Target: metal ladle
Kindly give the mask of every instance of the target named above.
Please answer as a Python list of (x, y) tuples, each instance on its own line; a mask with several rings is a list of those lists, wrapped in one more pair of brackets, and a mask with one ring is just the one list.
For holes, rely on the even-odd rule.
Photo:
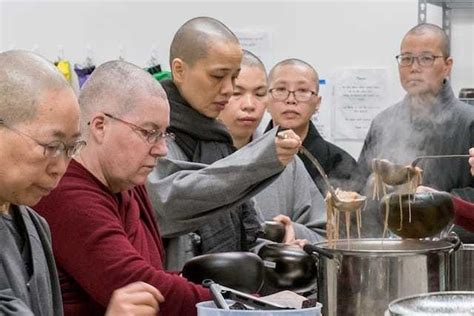
[(409, 179), (413, 179), (421, 170), (415, 166), (422, 160), (425, 159), (452, 158), (466, 158), (470, 155), (427, 155), (425, 156), (420, 156), (414, 159), (411, 164), (405, 165), (401, 165), (393, 163), (388, 160), (384, 159), (372, 159), (372, 165), (373, 171), (380, 175), (383, 182), (389, 185), (400, 185), (409, 182)]
[(301, 146), (299, 151), (306, 156), (313, 164), (316, 168), (322, 177), (331, 195), (335, 207), (340, 210), (348, 212), (355, 211), (361, 208), (365, 201), (366, 201), (366, 197), (361, 195), (357, 194), (357, 198), (351, 199), (352, 200), (347, 200), (339, 198), (336, 192), (330, 183), (328, 177), (319, 162), (305, 147)]

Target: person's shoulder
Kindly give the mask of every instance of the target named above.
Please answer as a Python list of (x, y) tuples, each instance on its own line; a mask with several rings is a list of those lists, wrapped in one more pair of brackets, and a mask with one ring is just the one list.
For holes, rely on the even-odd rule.
[(466, 117), (470, 119), (474, 118), (474, 105), (469, 104), (459, 100), (460, 99), (456, 99), (456, 103), (455, 101), (454, 106), (456, 109), (456, 113), (459, 113), (461, 117)]

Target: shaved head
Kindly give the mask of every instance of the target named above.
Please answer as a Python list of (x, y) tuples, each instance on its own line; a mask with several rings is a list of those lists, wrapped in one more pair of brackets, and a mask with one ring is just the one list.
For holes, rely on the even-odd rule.
[(34, 119), (37, 113), (37, 107), (42, 96), (48, 92), (71, 88), (63, 76), (59, 72), (54, 65), (43, 58), (31, 52), (18, 50), (0, 53), (0, 119), (11, 125)]
[[(408, 36), (418, 36), (426, 34), (432, 34), (440, 39), (441, 47), (442, 52), (444, 57), (450, 57), (450, 46), (449, 39), (447, 35), (443, 29), (436, 25), (427, 23), (422, 23), (410, 29), (404, 37), (404, 40)], [(403, 40), (402, 43), (403, 45)]]
[(269, 79), (270, 85), (274, 79), (275, 72), (278, 68), (289, 65), (300, 66), (309, 69), (313, 75), (316, 86), (315, 88), (317, 93), (319, 90), (319, 76), (315, 69), (308, 63), (302, 60), (294, 58), (290, 58), (292, 59), (286, 59), (276, 64), (271, 70), (269, 75)]
[(242, 66), (253, 67), (257, 67), (263, 70), (264, 71), (266, 75), (266, 70), (264, 65), (262, 61), (254, 54), (244, 49), (243, 51), (243, 55), (241, 64)]
[(170, 49), (170, 67), (172, 67), (172, 63), (174, 59), (179, 58), (192, 67), (196, 61), (207, 57), (209, 47), (212, 42), (216, 40), (227, 42), (235, 43), (239, 45), (238, 39), (232, 31), (220, 21), (209, 17), (197, 17), (188, 21), (179, 28), (172, 41)]
[[(116, 115), (122, 115), (136, 109), (135, 101), (143, 96), (152, 96), (167, 99), (166, 93), (156, 79), (151, 75), (136, 65), (123, 61), (109, 61), (97, 67), (82, 88), (79, 98), (79, 103), (81, 107), (82, 123), (85, 124), (90, 120), (92, 114), (99, 111), (104, 112), (110, 111)], [(86, 132), (85, 125), (82, 130)]]

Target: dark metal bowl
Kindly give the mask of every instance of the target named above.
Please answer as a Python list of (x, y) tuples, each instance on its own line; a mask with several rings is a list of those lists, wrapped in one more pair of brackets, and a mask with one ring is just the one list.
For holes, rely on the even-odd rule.
[[(453, 221), (454, 217), (453, 202), (450, 194), (443, 192), (435, 192), (431, 193), (401, 194), (392, 193), (384, 197), (380, 204), (380, 211), (384, 219), (385, 217), (387, 202), (389, 208), (388, 227), (393, 234), (405, 238), (422, 238), (434, 236), (439, 233)], [(410, 207), (411, 209), (411, 222), (410, 219)], [(401, 210), (400, 207), (400, 200), (401, 202)]]
[(273, 221), (265, 221), (263, 225), (262, 225), (264, 232), (263, 238), (269, 240), (279, 243), (283, 242), (285, 235), (285, 228), (283, 224), (279, 222)]
[(247, 293), (257, 293), (262, 286), (264, 274), (264, 268), (263, 261), (256, 254), (248, 252), (228, 252), (224, 253), (207, 254), (195, 257), (189, 260), (184, 266), (182, 272), (183, 276), (194, 283), (201, 284), (204, 279), (212, 279), (215, 283)]
[(279, 290), (289, 290), (301, 293), (307, 292), (315, 288), (317, 284), (317, 275), (316, 260), (313, 256), (308, 254), (297, 246), (281, 244), (267, 244), (260, 249), (259, 256), (264, 260), (265, 268), (265, 273), (264, 284), (265, 288)]

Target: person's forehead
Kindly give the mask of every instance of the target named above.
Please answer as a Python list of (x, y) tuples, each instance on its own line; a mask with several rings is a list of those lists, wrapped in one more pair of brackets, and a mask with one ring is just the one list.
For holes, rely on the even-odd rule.
[(218, 69), (223, 68), (240, 68), (240, 64), (242, 56), (242, 51), (240, 45), (234, 42), (212, 41), (211, 40), (208, 44), (207, 54), (202, 58), (197, 60), (195, 64), (202, 64), (213, 67)]
[(242, 66), (240, 73), (236, 80), (236, 84), (239, 84), (239, 82), (254, 82), (260, 84), (258, 85), (262, 84), (262, 82), (266, 84), (266, 76), (265, 71), (261, 68), (256, 66), (252, 67), (246, 66)]
[(409, 52), (413, 51), (420, 52), (430, 52), (437, 51), (441, 50), (442, 41), (441, 37), (433, 33), (427, 33), (420, 34), (410, 34), (405, 37), (401, 44), (401, 52)]
[(272, 83), (282, 83), (280, 84), (289, 83), (301, 84), (310, 83), (315, 83), (314, 73), (307, 67), (300, 65), (284, 65), (277, 67), (274, 71), (272, 78)]
[(134, 105), (134, 109), (127, 114), (130, 119), (137, 120), (137, 123), (148, 125), (155, 125), (158, 127), (164, 127), (161, 125), (168, 125), (169, 119), (169, 104), (167, 99), (162, 97), (154, 96), (142, 96), (144, 97), (135, 100)]
[(51, 136), (55, 138), (78, 137), (81, 135), (80, 131), (79, 124), (75, 125), (76, 124), (71, 125), (71, 122), (75, 122), (79, 123), (79, 111), (71, 107), (69, 110), (59, 112), (54, 110), (54, 106), (48, 105), (43, 107), (39, 107), (38, 115), (33, 119), (25, 123), (31, 131), (35, 134), (43, 136)]

